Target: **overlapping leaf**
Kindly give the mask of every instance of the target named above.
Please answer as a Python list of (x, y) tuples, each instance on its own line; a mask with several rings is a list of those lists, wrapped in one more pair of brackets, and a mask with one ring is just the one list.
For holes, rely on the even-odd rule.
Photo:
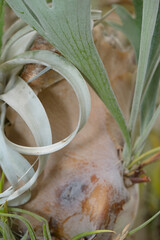
[[(17, 175), (21, 174), (20, 178), (26, 170), (26, 175), (25, 177), (29, 177), (28, 181), (22, 187), (15, 191), (10, 189), (0, 195), (0, 204), (7, 200), (9, 205), (18, 205), (23, 203), (28, 200), (30, 192), (26, 193), (34, 184), (37, 178), (42, 171), (48, 158), (46, 154), (57, 151), (65, 146), (73, 139), (76, 134), (83, 126), (87, 120), (90, 110), (90, 97), (88, 89), (86, 84), (82, 76), (76, 68), (70, 63), (62, 57), (49, 51), (31, 51), (22, 54), (11, 60), (0, 65), (0, 70), (3, 74), (7, 73), (12, 72), (14, 68), (29, 63), (36, 63), (45, 65), (53, 69), (58, 72), (66, 78), (72, 86), (77, 96), (79, 103), (80, 110), (79, 121), (77, 127), (70, 136), (63, 140), (59, 142), (52, 145), (50, 127), (48, 120), (42, 105), (33, 91), (22, 79), (18, 78), (17, 79), (11, 89), (10, 89), (0, 96), (0, 99), (7, 103), (10, 106), (17, 111), (27, 124), (32, 132), (38, 146), (30, 148), (31, 147), (20, 146), (13, 143), (6, 139), (5, 138), (5, 142), (9, 148), (11, 147), (13, 152), (15, 151), (26, 154), (37, 155), (41, 155), (39, 158), (39, 165), (37, 170), (33, 175), (33, 171), (28, 173), (25, 168), (19, 169), (20, 173), (16, 170)], [(14, 163), (16, 164), (22, 160), (17, 158)], [(22, 194), (26, 194), (25, 196)]]
[(130, 123), (130, 130), (131, 128), (134, 133), (134, 130), (138, 114), (140, 107), (140, 103), (144, 86), (147, 69), (149, 56), (151, 47), (152, 39), (156, 22), (159, 5), (159, 0), (157, 0), (151, 1), (147, 0), (143, 2), (143, 9), (142, 28), (141, 35), (140, 50), (138, 66), (136, 83), (134, 96), (131, 114)]
[(49, 8), (45, 0), (21, 0), (23, 1), (15, 0), (7, 0), (7, 3), (11, 6), (18, 16), (28, 23), (32, 27), (35, 29), (45, 38), (52, 44), (70, 61), (87, 77), (88, 81), (98, 94), (106, 105), (118, 123), (122, 131), (127, 144), (128, 148), (130, 148), (130, 139), (128, 131), (122, 114), (110, 85), (107, 74), (103, 65), (100, 59), (92, 39), (91, 27), (90, 4), (90, 0), (61, 0), (63, 1), (56, 0), (52, 1), (52, 6)]

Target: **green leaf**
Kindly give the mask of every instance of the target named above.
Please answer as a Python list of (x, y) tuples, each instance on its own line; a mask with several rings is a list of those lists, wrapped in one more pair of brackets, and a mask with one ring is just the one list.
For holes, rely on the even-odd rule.
[(23, 222), (26, 226), (28, 230), (31, 240), (36, 240), (36, 236), (34, 231), (29, 221), (25, 218), (21, 216), (15, 214), (3, 213), (0, 211), (0, 216), (8, 217), (10, 218), (14, 218), (19, 220)]
[(160, 211), (158, 211), (155, 215), (145, 222), (136, 228), (130, 231), (128, 235), (130, 235), (128, 236), (132, 235), (140, 230), (146, 226), (156, 218), (160, 215)]
[(135, 10), (136, 18), (133, 18), (131, 14), (123, 7), (122, 6), (114, 5), (112, 6), (116, 6), (116, 10), (115, 11), (119, 16), (122, 22), (122, 25), (117, 24), (112, 21), (107, 21), (108, 25), (109, 24), (126, 35), (126, 36), (134, 48), (136, 55), (137, 63), (138, 61), (139, 54), (140, 42), (141, 30), (142, 16), (143, 0), (135, 0), (133, 1), (135, 8)]
[(145, 82), (145, 87), (141, 109), (141, 131), (142, 133), (145, 129), (147, 124), (148, 124), (152, 117), (155, 109), (156, 101), (157, 98), (160, 75), (160, 30), (159, 26), (160, 18), (160, 4), (159, 6), (158, 13), (157, 17), (156, 24), (152, 41), (149, 59), (148, 62), (148, 67), (147, 74)]
[(139, 150), (141, 152), (146, 139), (147, 139), (147, 138), (153, 127), (160, 113), (160, 105), (159, 105), (150, 121), (149, 122), (146, 126), (145, 128), (138, 139), (137, 140), (133, 149), (136, 154)]
[(141, 107), (141, 135), (145, 131), (147, 126), (151, 120), (155, 111), (156, 102), (158, 94), (159, 85), (160, 75), (160, 64), (159, 64), (155, 72), (144, 96)]
[(4, 222), (3, 223), (0, 219), (0, 227), (2, 230), (3, 240), (16, 240), (12, 232), (11, 231), (9, 226)]
[(44, 222), (43, 229), (44, 227), (45, 234), (47, 238), (47, 240), (51, 240), (51, 236), (50, 234), (49, 227), (48, 223), (46, 219), (34, 213), (27, 210), (22, 209), (18, 208), (8, 208), (9, 211), (14, 212), (25, 214), (31, 216), (41, 222)]
[(2, 170), (0, 181), (0, 193), (2, 193), (4, 185), (5, 177), (5, 175), (3, 171)]
[(114, 231), (108, 230), (94, 230), (96, 231), (87, 232), (79, 234), (71, 239), (72, 240), (79, 240), (85, 237), (90, 236), (94, 234), (105, 233), (116, 233)]
[(132, 134), (134, 131), (136, 122), (140, 107), (140, 103), (144, 86), (147, 69), (149, 56), (150, 52), (152, 39), (156, 22), (159, 5), (159, 0), (155, 0), (151, 1), (149, 0), (145, 0), (143, 3), (143, 11), (142, 28), (141, 37), (140, 48), (140, 52), (138, 66), (136, 83), (134, 96), (129, 125), (129, 129), (132, 130)]
[(23, 1), (15, 0), (7, 0), (7, 2), (16, 13), (22, 19), (35, 29), (45, 38), (71, 62), (86, 76), (89, 83), (95, 90), (112, 114), (119, 125), (124, 137), (129, 150), (130, 148), (130, 138), (125, 121), (118, 104), (112, 89), (109, 82), (107, 74), (98, 54), (92, 38), (91, 25), (90, 0), (60, 0), (62, 1), (56, 0), (52, 1), (52, 7), (48, 7), (48, 6), (45, 0), (21, 0)]
[(27, 240), (28, 238), (28, 232), (27, 230), (25, 234), (21, 239), (22, 240)]
[[(139, 57), (137, 74), (136, 83), (133, 100), (130, 119), (129, 122), (129, 129), (131, 133), (132, 141), (134, 137), (135, 127), (138, 118), (138, 114), (141, 106), (141, 102), (142, 94), (144, 89), (145, 81), (147, 70), (148, 63), (152, 40), (153, 35), (157, 17), (159, 6), (159, 0), (155, 0), (151, 1), (150, 0), (146, 0), (144, 1), (143, 2), (143, 9), (142, 26), (141, 35), (140, 46), (140, 50)], [(127, 166), (131, 160), (128, 156), (127, 149), (125, 145), (123, 153), (123, 158), (126, 159), (125, 164)]]

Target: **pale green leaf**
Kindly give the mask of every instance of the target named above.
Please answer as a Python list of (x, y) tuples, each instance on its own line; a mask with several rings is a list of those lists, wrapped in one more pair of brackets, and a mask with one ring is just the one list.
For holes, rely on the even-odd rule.
[(2, 62), (6, 61), (21, 53), (22, 53), (29, 48), (29, 47), (33, 41), (36, 35), (36, 31), (34, 31), (30, 26), (26, 26), (14, 34), (6, 44), (5, 46), (4, 44), (4, 49), (2, 50), (1, 61)]
[[(0, 65), (0, 71), (9, 73), (13, 68), (29, 63), (36, 63), (45, 65), (50, 68), (52, 68), (66, 78), (73, 88), (77, 96), (79, 103), (80, 111), (78, 124), (76, 129), (68, 137), (61, 141), (57, 143), (51, 145), (50, 138), (50, 129), (49, 122), (47, 126), (45, 114), (41, 104), (37, 97), (29, 86), (23, 80), (19, 78), (11, 89), (0, 96), (0, 98), (10, 106), (17, 111), (27, 124), (33, 134), (37, 143), (38, 147), (30, 147), (20, 146), (13, 143), (6, 139), (7, 144), (11, 147), (16, 151), (26, 154), (37, 155), (43, 155), (39, 157), (39, 163), (38, 168), (34, 175), (29, 180), (26, 184), (14, 192), (10, 193), (10, 189), (5, 193), (0, 194), (0, 203), (3, 203), (6, 199), (9, 205), (17, 205), (22, 201), (24, 202), (25, 200), (22, 195), (31, 188), (37, 179), (37, 178), (43, 169), (44, 168), (47, 156), (43, 154), (51, 153), (60, 149), (67, 145), (74, 137), (79, 130), (83, 127), (87, 120), (90, 110), (90, 97), (88, 89), (86, 84), (82, 76), (76, 68), (63, 57), (49, 51), (29, 51), (5, 63)], [(26, 195), (26, 196), (28, 200), (29, 195)], [(8, 192), (10, 195), (8, 198)]]
[(157, 212), (157, 213), (148, 220), (136, 228), (130, 231), (128, 235), (132, 235), (145, 227), (150, 223), (156, 218), (160, 215), (160, 211)]
[(135, 7), (135, 11), (136, 17), (134, 18), (123, 6), (113, 5), (116, 6), (116, 10), (115, 11), (119, 16), (122, 22), (122, 25), (116, 23), (112, 21), (107, 21), (107, 23), (114, 27), (118, 30), (125, 34), (126, 36), (129, 40), (134, 48), (136, 54), (137, 62), (138, 62), (139, 53), (140, 43), (141, 30), (142, 14), (143, 1), (141, 0), (134, 0), (133, 2)]
[(3, 43), (3, 47), (11, 37), (17, 32), (26, 26), (26, 23), (20, 19), (18, 20), (14, 23), (7, 29), (3, 35), (2, 41)]
[(156, 102), (158, 93), (158, 89), (160, 77), (160, 64), (159, 64), (154, 74), (146, 92), (143, 99), (141, 107), (141, 135), (145, 131), (147, 126), (151, 120), (155, 111)]
[(140, 103), (144, 86), (147, 69), (148, 62), (151, 46), (152, 39), (156, 22), (159, 5), (159, 0), (155, 0), (151, 1), (149, 0), (145, 0), (143, 3), (143, 9), (142, 28), (140, 46), (140, 50), (138, 66), (136, 83), (134, 96), (129, 125), (130, 131), (131, 129), (133, 133), (134, 131), (136, 122), (140, 107)]
[[(135, 128), (136, 123), (138, 118), (138, 114), (140, 110), (141, 100), (144, 87), (147, 70), (148, 62), (149, 59), (152, 40), (153, 35), (157, 17), (159, 5), (159, 0), (155, 0), (151, 1), (149, 0), (145, 0), (143, 3), (143, 9), (142, 26), (141, 35), (140, 46), (140, 50), (139, 57), (137, 74), (136, 83), (133, 100), (130, 119), (129, 122), (129, 131), (130, 129), (132, 139), (134, 138)], [(123, 153), (123, 158), (126, 159), (125, 164), (126, 165), (130, 162), (130, 158), (128, 154), (126, 146), (125, 147)]]
[(96, 231), (87, 232), (79, 234), (71, 239), (72, 240), (79, 240), (85, 237), (98, 234), (101, 233), (116, 233), (114, 231), (110, 230), (94, 230)]
[(112, 114), (119, 125), (122, 131), (124, 137), (127, 144), (128, 148), (130, 148), (130, 137), (124, 119), (109, 82), (107, 74), (98, 54), (93, 41), (91, 27), (90, 0), (61, 0), (63, 1), (56, 0), (52, 1), (52, 7), (48, 7), (48, 6), (45, 0), (21, 0), (23, 1), (15, 0), (7, 0), (7, 3), (11, 6), (18, 16), (28, 23), (32, 27), (35, 29), (45, 38), (71, 62), (86, 76), (88, 81), (98, 94)]
[[(3, 235), (3, 240), (6, 240), (4, 239), (9, 240), (16, 240), (12, 232), (11, 231), (10, 227), (4, 222), (3, 223), (0, 219), (0, 226), (2, 230), (3, 228), (3, 233), (2, 231)], [(4, 237), (5, 235), (5, 239)]]
[(148, 124), (152, 117), (155, 109), (156, 101), (158, 93), (158, 89), (160, 76), (160, 30), (159, 26), (160, 18), (160, 5), (159, 8), (153, 37), (152, 42), (149, 60), (148, 63), (148, 67), (147, 74), (145, 82), (145, 87), (144, 91), (142, 104), (141, 109), (141, 131), (142, 133), (145, 129), (147, 124)]
[[(35, 63), (42, 64), (48, 66), (52, 68), (63, 76), (70, 83), (74, 90), (77, 96), (79, 103), (80, 110), (79, 121), (77, 127), (72, 134), (62, 141), (61, 141), (50, 146), (40, 147), (22, 147), (12, 143), (8, 141), (8, 142), (15, 150), (25, 154), (37, 155), (41, 155), (53, 152), (58, 150), (67, 145), (73, 138), (77, 132), (79, 130), (83, 127), (88, 118), (88, 116), (90, 109), (90, 99), (88, 89), (86, 84), (82, 76), (76, 68), (63, 57), (48, 51), (36, 51), (32, 52), (27, 52), (21, 55), (16, 58), (5, 63), (0, 66), (1, 70), (5, 71), (9, 71), (13, 68), (24, 64), (31, 63)], [(16, 97), (15, 96), (11, 96), (12, 90), (1, 97), (1, 99), (7, 101), (8, 104), (11, 105), (12, 101), (9, 104), (8, 102), (5, 96), (9, 94), (11, 99)], [(20, 109), (18, 102), (16, 107)], [(14, 94), (17, 94), (14, 87)], [(21, 116), (23, 114), (19, 112)]]
[(1, 126), (0, 127), (0, 147), (1, 145), (0, 152), (0, 165), (3, 170), (5, 174), (5, 175), (12, 186), (15, 187), (18, 181), (18, 180), (14, 172), (13, 171), (13, 163), (11, 161), (8, 151), (6, 143), (4, 138), (3, 133)]
[[(24, 81), (20, 80), (19, 79), (16, 83), (15, 87), (6, 93), (2, 95), (1, 94), (1, 99), (4, 101), (19, 113), (22, 118), (23, 118), (30, 129), (33, 135), (38, 146), (44, 146), (52, 143), (52, 139), (50, 125), (47, 116), (43, 107), (41, 103), (33, 91)], [(48, 158), (48, 157), (49, 156), (45, 155), (39, 158), (39, 165), (37, 170), (35, 174), (29, 180), (24, 186), (17, 190), (10, 196), (6, 199), (6, 197), (2, 198), (0, 201), (1, 202), (8, 200), (8, 204), (12, 204), (12, 200), (19, 197), (21, 195), (31, 187), (35, 182), (37, 178), (43, 169)], [(6, 162), (11, 161), (9, 157)], [(5, 177), (8, 177), (7, 173)], [(28, 199), (28, 194), (27, 196), (27, 201)], [(15, 173), (12, 170), (13, 174)], [(3, 171), (4, 169), (2, 165)], [(0, 196), (2, 197), (1, 193)], [(41, 119), (41, 121), (38, 120)], [(9, 153), (9, 151), (6, 152)], [(18, 103), (20, 102), (21, 104)]]
[(154, 114), (149, 122), (146, 126), (145, 128), (138, 139), (137, 140), (135, 144), (134, 149), (133, 149), (135, 153), (142, 149), (144, 143), (152, 129), (160, 113), (160, 105), (159, 105)]

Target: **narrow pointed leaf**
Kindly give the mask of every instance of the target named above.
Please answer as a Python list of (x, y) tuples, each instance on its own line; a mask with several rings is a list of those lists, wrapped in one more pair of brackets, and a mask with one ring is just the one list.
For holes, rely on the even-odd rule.
[(145, 87), (141, 109), (141, 131), (142, 133), (145, 129), (147, 124), (148, 124), (152, 117), (155, 109), (158, 92), (158, 89), (160, 77), (160, 30), (159, 26), (160, 18), (160, 4), (157, 17), (156, 24), (153, 37), (152, 42), (149, 60), (148, 63), (148, 67), (147, 74), (145, 82)]
[(160, 64), (159, 64), (154, 74), (146, 92), (144, 96), (143, 101), (141, 107), (141, 131), (142, 135), (143, 133), (146, 129), (147, 126), (151, 120), (155, 111), (157, 97), (158, 95), (158, 89), (160, 77)]
[(142, 13), (143, 1), (141, 0), (135, 0), (133, 1), (135, 8), (135, 12), (136, 16), (135, 18), (131, 16), (131, 15), (123, 6), (113, 5), (116, 6), (116, 10), (115, 11), (119, 16), (122, 22), (122, 25), (115, 23), (111, 21), (107, 21), (110, 25), (114, 27), (118, 30), (125, 34), (128, 39), (134, 48), (136, 54), (137, 62), (138, 62), (139, 53), (140, 43), (141, 29), (142, 17)]
[(34, 231), (29, 221), (25, 218), (21, 216), (16, 214), (4, 213), (0, 212), (0, 216), (6, 216), (4, 217), (14, 218), (19, 220), (23, 222), (26, 226), (28, 230), (31, 240), (36, 240), (36, 236)]
[(145, 128), (138, 139), (137, 140), (134, 147), (134, 151), (137, 152), (140, 150), (141, 150), (142, 147), (144, 143), (152, 129), (160, 113), (160, 105), (159, 105), (150, 121), (149, 122), (146, 126)]
[(149, 0), (145, 0), (143, 3), (143, 9), (142, 30), (141, 35), (140, 50), (139, 61), (138, 66), (136, 83), (134, 96), (131, 114), (129, 125), (129, 128), (134, 132), (136, 122), (140, 107), (140, 103), (144, 86), (147, 69), (148, 62), (151, 46), (152, 39), (156, 22), (159, 5), (159, 0), (155, 0), (151, 1)]

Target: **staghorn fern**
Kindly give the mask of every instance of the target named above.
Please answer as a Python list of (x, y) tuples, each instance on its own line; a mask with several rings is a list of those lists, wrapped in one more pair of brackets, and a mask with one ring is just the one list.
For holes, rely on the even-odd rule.
[[(159, 46), (155, 34), (158, 25), (159, 13), (159, 0), (150, 1), (146, 0), (143, 5), (141, 36), (139, 28), (135, 29), (138, 37), (133, 44), (137, 53), (138, 65), (138, 69), (135, 92), (133, 102), (129, 126), (126, 125), (125, 121), (110, 85), (108, 77), (106, 72), (94, 46), (91, 31), (90, 6), (90, 0), (84, 0), (81, 1), (75, 0), (52, 1), (52, 5), (48, 6), (45, 0), (24, 0), (20, 1), (16, 0), (7, 0), (7, 2), (23, 20), (27, 22), (30, 26), (25, 26), (22, 21), (16, 23), (15, 27), (16, 31), (23, 26), (25, 27), (14, 34), (10, 41), (9, 39), (15, 29), (10, 29), (4, 37), (4, 44), (2, 49), (0, 69), (1, 128), (0, 134), (1, 152), (0, 164), (12, 187), (0, 194), (0, 203), (4, 203), (7, 199), (9, 205), (18, 205), (28, 201), (31, 196), (30, 190), (45, 166), (49, 153), (54, 152), (66, 146), (83, 126), (87, 120), (90, 108), (90, 99), (88, 90), (84, 80), (80, 72), (82, 72), (90, 84), (96, 91), (112, 114), (119, 125), (124, 137), (126, 143), (123, 155), (123, 161), (127, 167), (136, 154), (137, 157), (143, 149), (144, 143), (160, 111), (159, 106), (155, 113), (152, 111), (142, 111), (150, 105), (146, 96), (151, 96), (150, 91), (156, 80), (156, 86), (158, 85), (157, 76), (159, 73), (159, 54), (155, 53), (155, 49)], [(80, 113), (79, 121), (76, 130), (68, 137), (62, 141), (53, 145), (49, 122), (44, 109), (37, 97), (31, 89), (18, 75), (23, 65), (29, 63), (35, 63), (42, 64), (48, 68), (53, 69), (59, 73), (69, 81), (75, 91), (79, 101)], [(35, 138), (38, 147), (28, 147), (20, 146), (9, 141), (4, 134), (4, 122), (5, 118), (6, 104), (16, 110), (25, 121), (31, 130)], [(36, 31), (38, 32), (59, 50), (64, 57), (48, 51), (42, 51), (26, 52), (36, 35)], [(37, 171), (35, 173), (32, 167), (21, 154), (39, 155), (39, 163)], [(146, 106), (140, 110), (142, 118), (140, 135), (135, 144), (133, 140), (135, 127), (141, 106)], [(17, 190), (18, 182), (23, 179), (26, 183)], [(155, 63), (156, 68), (148, 70), (150, 61), (152, 65)], [(155, 96), (151, 100), (153, 106), (155, 106)], [(131, 27), (136, 22), (131, 20)], [(24, 41), (26, 44), (20, 47)], [(147, 81), (148, 87), (144, 86)], [(134, 6), (139, 10), (138, 5)], [(17, 102), (21, 100), (21, 105)], [(41, 118), (41, 122), (37, 121)]]

